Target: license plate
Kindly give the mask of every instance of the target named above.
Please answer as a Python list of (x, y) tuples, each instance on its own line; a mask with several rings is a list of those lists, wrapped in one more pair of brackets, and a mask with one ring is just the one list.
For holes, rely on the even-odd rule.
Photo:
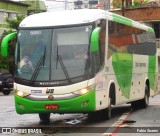
[(46, 104), (45, 107), (47, 110), (58, 110), (58, 105), (56, 104)]

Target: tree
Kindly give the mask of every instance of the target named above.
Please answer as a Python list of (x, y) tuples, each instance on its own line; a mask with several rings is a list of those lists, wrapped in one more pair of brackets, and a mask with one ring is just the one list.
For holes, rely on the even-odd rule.
[(11, 30), (17, 30), (20, 23), (24, 18), (26, 16), (22, 15), (16, 15), (16, 17), (12, 20), (11, 20), (7, 18), (6, 17), (6, 21), (8, 25)]
[(133, 8), (137, 8), (145, 5), (150, 1), (148, 0), (144, 0), (143, 2), (139, 0), (140, 1), (126, 0), (113, 0), (113, 4), (114, 8), (122, 8), (120, 9), (127, 8), (125, 9)]
[[(11, 74), (15, 73), (14, 72), (14, 60), (15, 44), (16, 44), (15, 39), (11, 41), (10, 40), (9, 47), (9, 54), (8, 52), (9, 56), (6, 58), (7, 57), (2, 57), (0, 53), (0, 69), (8, 69)], [(5, 30), (0, 39), (0, 45), (2, 40), (6, 35), (7, 35), (18, 30), (18, 27), (20, 23), (24, 18), (26, 16), (22, 15), (16, 15), (16, 17), (12, 20), (11, 20), (7, 18), (6, 19), (7, 24), (9, 28), (8, 30)]]

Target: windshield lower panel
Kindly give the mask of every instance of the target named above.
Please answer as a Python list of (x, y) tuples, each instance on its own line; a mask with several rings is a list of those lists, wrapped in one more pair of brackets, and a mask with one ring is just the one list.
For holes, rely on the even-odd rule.
[(90, 50), (89, 46), (90, 38), (92, 27), (89, 25), (85, 26), (65, 28), (47, 29), (23, 30), (19, 30), (17, 43), (16, 50), (16, 68), (15, 75), (16, 79), (22, 79), (23, 81), (28, 80), (33, 82), (42, 81), (47, 81), (45, 82), (52, 81), (56, 82), (58, 81), (62, 81), (68, 84), (74, 82), (78, 82), (87, 79), (87, 75), (89, 74), (90, 65)]

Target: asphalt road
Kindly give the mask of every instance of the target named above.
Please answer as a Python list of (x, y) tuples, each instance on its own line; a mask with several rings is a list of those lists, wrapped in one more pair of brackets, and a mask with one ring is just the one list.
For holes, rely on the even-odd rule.
[[(67, 136), (103, 136), (101, 135), (108, 136), (108, 135), (115, 136), (126, 136), (130, 135), (139, 136), (144, 135), (151, 136), (149, 135), (160, 136), (160, 95), (156, 95), (154, 98), (150, 98), (150, 103), (148, 108), (144, 109), (132, 110), (129, 104), (122, 105), (113, 107), (112, 119), (108, 121), (101, 121), (89, 122), (87, 119), (87, 115), (79, 114), (64, 114), (66, 115), (51, 114), (51, 118), (49, 123), (40, 122), (38, 115), (34, 114), (18, 115), (15, 110), (14, 103), (14, 99), (13, 95), (5, 96), (0, 92), (0, 123), (1, 131), (6, 133), (0, 134), (0, 135), (5, 136), (3, 135), (24, 136)], [(6, 132), (4, 131), (11, 131), (15, 133)], [(19, 129), (18, 127), (24, 127)]]

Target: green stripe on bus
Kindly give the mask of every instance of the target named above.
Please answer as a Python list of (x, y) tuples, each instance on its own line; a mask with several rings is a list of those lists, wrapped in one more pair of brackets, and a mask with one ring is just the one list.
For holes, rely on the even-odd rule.
[[(16, 112), (19, 114), (36, 113), (48, 113), (46, 112), (55, 113), (79, 113), (88, 112), (92, 112), (96, 110), (95, 93), (95, 89), (94, 89), (88, 93), (78, 97), (78, 95), (76, 98), (64, 100), (51, 100), (41, 101), (33, 100), (29, 100), (25, 98), (20, 97), (16, 95), (14, 95), (15, 99)], [(57, 104), (59, 108), (56, 110), (47, 110), (45, 107), (46, 104)]]
[(156, 74), (155, 76), (156, 72), (156, 56), (149, 56), (148, 62), (149, 60), (148, 65), (148, 76), (150, 84), (150, 88), (153, 90), (154, 90), (155, 84), (155, 78)]
[(154, 32), (154, 30), (152, 28), (148, 27), (148, 32)]
[(131, 54), (118, 53), (114, 53), (112, 57), (112, 63), (113, 67), (116, 77), (117, 80), (120, 87), (120, 89), (125, 97), (129, 99), (130, 97), (130, 93), (131, 85), (132, 77), (133, 61), (133, 55)]
[(113, 13), (112, 16), (113, 14), (113, 21), (118, 22), (122, 24), (127, 24), (125, 25), (133, 26), (132, 21), (122, 16), (120, 16), (116, 14)]

